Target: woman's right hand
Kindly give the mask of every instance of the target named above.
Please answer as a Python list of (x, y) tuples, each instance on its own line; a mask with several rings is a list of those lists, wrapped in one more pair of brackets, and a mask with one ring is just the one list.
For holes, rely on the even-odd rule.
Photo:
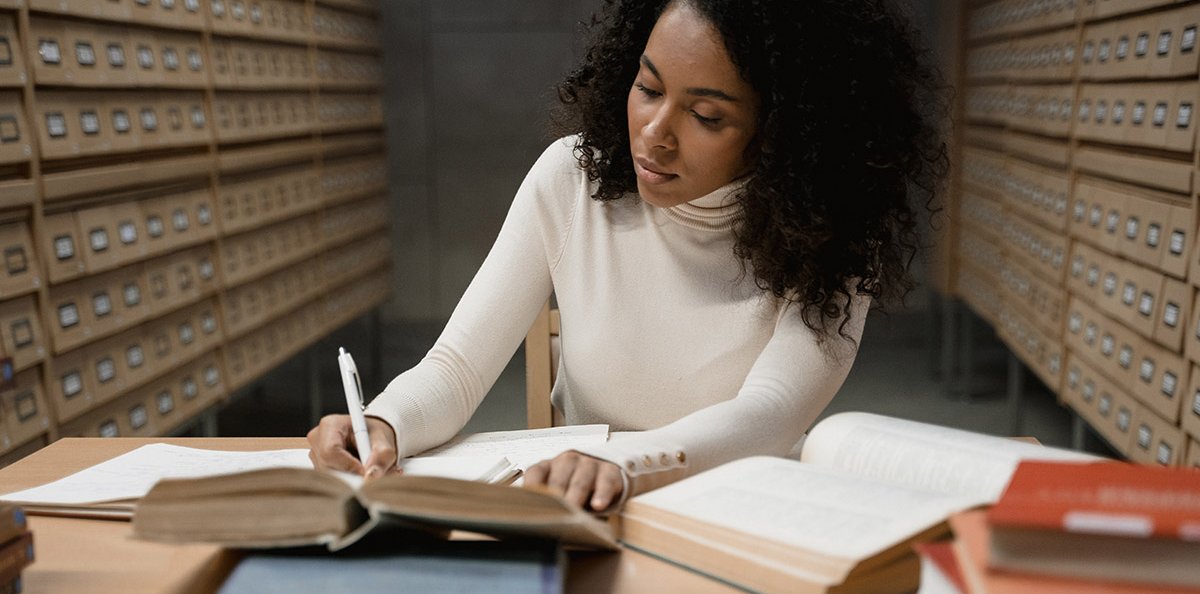
[(315, 468), (345, 471), (361, 475), (368, 479), (378, 478), (390, 473), (401, 473), (397, 465), (397, 453), (395, 447), (395, 432), (389, 424), (376, 417), (365, 417), (371, 442), (369, 454), (366, 465), (362, 464), (357, 456), (350, 416), (345, 414), (325, 415), (316, 427), (308, 431), (307, 438), (310, 445), (309, 457)]

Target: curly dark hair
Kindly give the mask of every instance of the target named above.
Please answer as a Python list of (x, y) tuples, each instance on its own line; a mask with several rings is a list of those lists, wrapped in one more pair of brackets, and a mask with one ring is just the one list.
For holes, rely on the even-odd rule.
[(934, 213), (932, 200), (949, 163), (940, 125), (946, 110), (942, 79), (931, 65), (911, 23), (884, 0), (607, 0), (589, 24), (590, 42), (583, 61), (557, 88), (560, 105), (553, 114), (558, 134), (579, 134), (576, 157), (591, 181), (598, 182), (595, 200), (614, 200), (637, 190), (627, 124), (626, 99), (638, 71), (640, 57), (657, 19), (672, 2), (684, 2), (702, 15), (718, 30), (739, 74), (758, 92), (761, 102), (752, 153), (751, 174), (736, 198), (743, 214), (735, 228), (735, 253), (753, 274), (758, 286), (779, 298), (802, 304), (803, 322), (824, 340), (835, 325), (840, 335), (850, 319), (850, 291), (888, 302), (898, 301), (916, 285), (909, 268), (921, 244), (917, 228), (919, 212)]

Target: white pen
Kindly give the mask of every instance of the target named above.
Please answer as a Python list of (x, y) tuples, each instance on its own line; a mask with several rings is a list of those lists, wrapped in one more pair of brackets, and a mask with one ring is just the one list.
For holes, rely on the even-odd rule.
[(338, 361), (346, 400), (351, 422), (356, 449), (360, 460), (365, 468), (370, 450), (370, 440), (364, 414), (364, 408), (362, 390), (358, 372), (352, 356), (339, 346)]

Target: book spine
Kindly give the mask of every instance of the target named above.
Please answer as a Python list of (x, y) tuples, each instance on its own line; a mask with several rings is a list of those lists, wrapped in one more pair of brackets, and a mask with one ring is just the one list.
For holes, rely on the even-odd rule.
[(34, 559), (32, 532), (26, 532), (16, 540), (12, 541), (0, 548), (0, 584), (6, 584), (14, 581), (19, 577), (23, 568), (31, 564)]
[(26, 517), (22, 509), (18, 507), (6, 505), (0, 505), (0, 545), (7, 543), (25, 533), (27, 529), (27, 524)]

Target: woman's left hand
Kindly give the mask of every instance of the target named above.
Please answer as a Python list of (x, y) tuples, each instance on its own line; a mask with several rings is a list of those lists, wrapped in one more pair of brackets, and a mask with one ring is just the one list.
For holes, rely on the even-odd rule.
[(605, 511), (620, 498), (623, 488), (621, 470), (616, 464), (588, 456), (575, 451), (567, 451), (550, 460), (544, 460), (526, 469), (524, 482), (526, 486), (543, 485), (564, 495), (565, 499), (585, 509), (597, 512)]

